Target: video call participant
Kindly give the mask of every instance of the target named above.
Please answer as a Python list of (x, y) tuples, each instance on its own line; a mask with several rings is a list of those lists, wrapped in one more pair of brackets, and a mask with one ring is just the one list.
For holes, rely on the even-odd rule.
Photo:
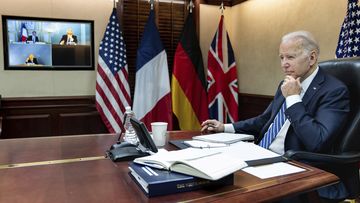
[(31, 42), (34, 43), (39, 42), (39, 39), (36, 33), (36, 31), (34, 31), (33, 30), (32, 35), (28, 36), (27, 41), (27, 42)]
[(70, 28), (68, 29), (67, 30), (67, 34), (62, 36), (62, 37), (59, 43), (61, 45), (76, 45), (78, 41), (77, 40), (77, 36), (72, 34), (74, 33), (73, 32), (71, 28)]
[(38, 64), (37, 58), (32, 54), (31, 54), (26, 58), (25, 63), (26, 64), (30, 65), (37, 64)]
[[(282, 155), (288, 150), (298, 150), (327, 153), (334, 144), (336, 133), (342, 126), (349, 112), (349, 94), (346, 86), (341, 82), (333, 77), (326, 74), (318, 67), (319, 46), (312, 34), (306, 31), (298, 31), (289, 33), (282, 37), (279, 49), (279, 55), (282, 69), (284, 73), (284, 79), (279, 86), (272, 102), (262, 114), (256, 117), (230, 124), (224, 124), (216, 120), (207, 120), (202, 123), (202, 132), (231, 132), (251, 134), (255, 136), (255, 142), (261, 146)], [(342, 183), (317, 190), (320, 196), (329, 199), (341, 199), (347, 195), (346, 189)], [(273, 134), (275, 138), (270, 138)]]

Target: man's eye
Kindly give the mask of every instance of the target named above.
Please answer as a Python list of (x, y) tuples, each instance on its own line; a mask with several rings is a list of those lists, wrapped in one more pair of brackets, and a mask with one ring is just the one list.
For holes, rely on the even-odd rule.
[(288, 59), (294, 59), (296, 57), (292, 56), (288, 56)]

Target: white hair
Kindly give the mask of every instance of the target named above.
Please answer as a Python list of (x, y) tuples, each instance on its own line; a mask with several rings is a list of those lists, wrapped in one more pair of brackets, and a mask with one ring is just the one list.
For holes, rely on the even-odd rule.
[(300, 39), (301, 41), (302, 48), (308, 52), (309, 53), (314, 50), (316, 51), (317, 55), (319, 55), (320, 51), (320, 49), (318, 43), (310, 32), (306, 31), (296, 31), (287, 34), (282, 37), (281, 43), (291, 40), (295, 40)]

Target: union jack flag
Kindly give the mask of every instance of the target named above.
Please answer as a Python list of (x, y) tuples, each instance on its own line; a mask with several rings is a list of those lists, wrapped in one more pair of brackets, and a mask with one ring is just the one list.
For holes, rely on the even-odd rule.
[(224, 123), (233, 122), (238, 121), (238, 87), (236, 65), (233, 50), (231, 45), (230, 40), (223, 23), (224, 16), (222, 14), (217, 31), (212, 41), (210, 49), (208, 53), (208, 74), (207, 78), (208, 82), (208, 96), (209, 118), (216, 119)]

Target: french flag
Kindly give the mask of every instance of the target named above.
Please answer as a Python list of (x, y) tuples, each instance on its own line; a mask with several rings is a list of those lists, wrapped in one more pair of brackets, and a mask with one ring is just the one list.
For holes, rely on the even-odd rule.
[(159, 32), (155, 23), (155, 14), (153, 10), (151, 10), (146, 24), (144, 30), (140, 45), (137, 51), (136, 73), (135, 80), (135, 85), (133, 109), (136, 117), (146, 125), (148, 129), (151, 129), (151, 122), (157, 122), (159, 121), (168, 123), (168, 130), (172, 130), (172, 123), (171, 100), (169, 76), (167, 59), (167, 55), (161, 41)]
[(28, 37), (28, 33), (24, 23), (22, 23), (21, 26), (21, 42), (26, 42)]

